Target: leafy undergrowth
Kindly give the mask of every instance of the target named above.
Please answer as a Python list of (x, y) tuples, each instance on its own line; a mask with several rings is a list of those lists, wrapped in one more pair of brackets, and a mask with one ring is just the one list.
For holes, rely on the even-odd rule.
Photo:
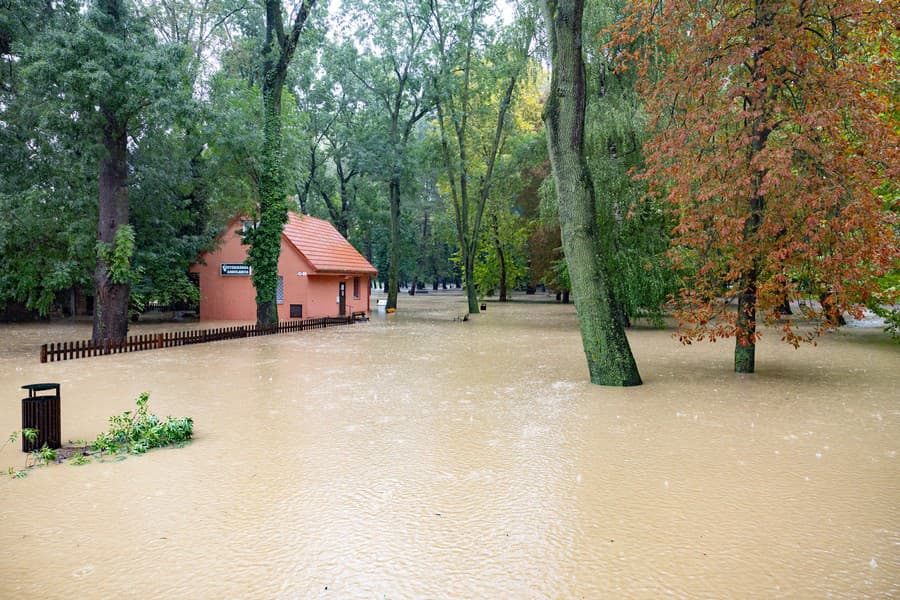
[[(84, 465), (95, 459), (102, 461), (109, 456), (120, 460), (130, 455), (142, 454), (153, 448), (172, 446), (180, 447), (190, 442), (193, 432), (193, 420), (189, 417), (168, 417), (164, 420), (148, 411), (149, 393), (143, 392), (136, 401), (137, 410), (129, 410), (109, 418), (110, 430), (100, 434), (92, 443), (81, 441), (57, 450), (44, 447), (29, 453), (23, 469), (8, 468), (8, 474), (15, 479), (27, 476), (28, 469), (54, 462), (69, 460), (72, 465)], [(25, 438), (33, 441), (37, 435), (37, 429), (24, 429), (21, 433)], [(13, 432), (4, 444), (16, 441), (20, 432)]]

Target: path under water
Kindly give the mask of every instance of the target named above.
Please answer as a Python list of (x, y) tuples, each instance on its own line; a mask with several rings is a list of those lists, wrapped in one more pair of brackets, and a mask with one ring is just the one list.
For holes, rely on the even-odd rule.
[[(656, 598), (897, 597), (900, 590), (900, 350), (876, 330), (844, 330), (796, 352), (769, 333), (758, 347), (757, 375), (732, 374), (731, 342), (683, 347), (666, 331), (637, 328), (628, 332), (645, 385), (621, 390), (589, 385), (573, 307), (520, 298), (459, 323), (466, 301), (457, 294), (400, 297), (400, 312), (348, 327), (46, 364), (38, 363), (39, 343), (87, 338), (89, 325), (0, 325), (0, 433), (18, 429), (23, 384), (51, 381), (62, 383), (63, 439), (92, 439), (142, 391), (150, 392), (150, 409), (157, 414), (194, 417), (196, 440), (186, 448), (158, 450), (119, 462), (51, 465), (18, 480), (0, 478), (0, 598)], [(24, 464), (18, 443), (0, 450), (0, 468)], [(133, 334), (173, 327), (156, 324), (133, 327)]]

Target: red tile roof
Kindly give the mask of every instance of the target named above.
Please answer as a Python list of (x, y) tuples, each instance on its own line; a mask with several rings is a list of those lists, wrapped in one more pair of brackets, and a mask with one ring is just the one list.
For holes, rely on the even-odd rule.
[(290, 212), (283, 231), (284, 236), (306, 259), (317, 273), (360, 273), (377, 274), (377, 270), (327, 221), (306, 215), (301, 215)]

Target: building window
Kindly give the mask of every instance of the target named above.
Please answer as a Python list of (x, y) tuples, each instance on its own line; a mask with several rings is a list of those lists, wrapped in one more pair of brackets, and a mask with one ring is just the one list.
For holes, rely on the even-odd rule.
[(284, 281), (283, 276), (278, 276), (277, 286), (276, 291), (276, 304), (284, 304)]
[(355, 299), (359, 299), (360, 278), (358, 276), (353, 278), (353, 298)]
[(303, 318), (303, 304), (290, 304), (290, 318)]

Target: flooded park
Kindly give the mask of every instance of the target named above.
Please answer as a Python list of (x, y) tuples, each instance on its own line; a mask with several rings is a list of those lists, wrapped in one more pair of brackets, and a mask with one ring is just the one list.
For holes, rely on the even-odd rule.
[[(61, 383), (63, 440), (93, 439), (142, 392), (149, 392), (151, 412), (194, 418), (194, 442), (184, 447), (80, 466), (64, 463), (30, 470), (24, 479), (0, 479), (0, 597), (283, 598), (656, 598), (896, 597), (900, 590), (900, 349), (878, 329), (843, 329), (796, 351), (767, 331), (758, 349), (756, 375), (733, 374), (731, 341), (682, 347), (669, 330), (637, 326), (628, 332), (645, 385), (622, 390), (589, 384), (573, 306), (554, 303), (549, 296), (520, 296), (461, 323), (466, 299), (453, 293), (400, 297), (399, 312), (351, 326), (45, 364), (37, 361), (40, 343), (88, 338), (89, 323), (2, 324), (0, 427), (3, 437), (20, 427), (21, 385), (49, 381)], [(21, 468), (26, 458), (17, 442), (0, 449), (0, 466)], [(130, 332), (140, 334), (200, 325), (139, 323)]]

